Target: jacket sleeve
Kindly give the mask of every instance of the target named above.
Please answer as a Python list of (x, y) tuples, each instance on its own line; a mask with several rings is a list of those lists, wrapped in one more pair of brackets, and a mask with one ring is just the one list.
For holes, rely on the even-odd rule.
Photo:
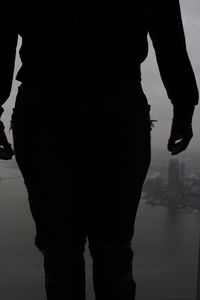
[(2, 8), (1, 10), (0, 17), (0, 37), (1, 41), (0, 48), (0, 106), (4, 104), (8, 97), (9, 97), (12, 85), (14, 69), (15, 65), (16, 49), (18, 38), (18, 36), (12, 15), (11, 13), (7, 13), (9, 9), (5, 9), (5, 12)]
[(157, 6), (151, 17), (149, 34), (152, 40), (161, 77), (169, 98), (174, 106), (189, 106), (198, 104), (199, 95), (194, 73), (191, 64), (187, 51), (183, 25), (181, 15), (179, 0), (169, 0), (167, 1), (157, 1)]

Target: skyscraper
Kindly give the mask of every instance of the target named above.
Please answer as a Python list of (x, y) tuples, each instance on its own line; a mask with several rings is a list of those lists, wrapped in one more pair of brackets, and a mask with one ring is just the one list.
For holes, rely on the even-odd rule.
[(179, 161), (176, 159), (172, 159), (169, 161), (168, 170), (168, 202), (170, 206), (175, 206), (177, 205), (179, 201), (180, 189), (180, 168)]
[(181, 162), (180, 169), (180, 176), (183, 181), (185, 177), (185, 163), (183, 162)]

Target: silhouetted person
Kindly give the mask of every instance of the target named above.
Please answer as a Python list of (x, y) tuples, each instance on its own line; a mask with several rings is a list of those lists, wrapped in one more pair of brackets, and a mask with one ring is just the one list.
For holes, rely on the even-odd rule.
[(13, 76), (18, 35), (22, 36), (22, 45), (20, 51), (22, 66), (17, 75), (16, 79), (21, 82), (16, 100), (12, 121), (15, 155), (27, 188), (30, 206), (36, 227), (36, 245), (44, 254), (45, 283), (48, 300), (60, 299), (81, 300), (85, 299), (84, 247), (87, 237), (93, 262), (93, 278), (96, 300), (134, 300), (135, 285), (132, 273), (132, 264), (133, 254), (131, 245), (134, 229), (134, 222), (144, 180), (150, 164), (150, 133), (151, 129), (150, 108), (141, 86), (140, 66), (147, 56), (148, 49), (147, 36), (149, 32), (153, 43), (161, 76), (169, 98), (173, 104), (174, 112), (171, 133), (168, 144), (168, 150), (174, 155), (186, 149), (192, 137), (192, 119), (194, 108), (198, 101), (198, 92), (192, 68), (188, 57), (178, 0), (130, 1), (65, 1), (44, 3), (37, 1), (8, 1), (1, 10), (0, 27), (1, 35), (0, 64), (0, 104), (3, 105), (10, 93)]

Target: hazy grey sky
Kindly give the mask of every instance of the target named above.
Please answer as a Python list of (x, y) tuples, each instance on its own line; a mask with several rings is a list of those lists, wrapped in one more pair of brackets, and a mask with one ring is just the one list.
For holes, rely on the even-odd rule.
[[(151, 117), (158, 120), (155, 127), (152, 132), (152, 147), (161, 147), (166, 152), (166, 145), (169, 135), (172, 116), (172, 107), (170, 101), (167, 97), (166, 92), (161, 81), (155, 58), (154, 52), (150, 41), (149, 54), (147, 60), (144, 62), (142, 67), (143, 87), (148, 98), (151, 109)], [(180, 0), (180, 2), (183, 20), (186, 38), (187, 47), (199, 88), (200, 88), (200, 12), (200, 0)], [(200, 125), (199, 127), (200, 114), (198, 106), (194, 116), (193, 126), (194, 130), (194, 136), (189, 147), (184, 154), (185, 156), (190, 149), (199, 149)], [(11, 95), (4, 107), (6, 110), (3, 117), (6, 124), (8, 125), (17, 89), (16, 81), (14, 81)], [(17, 56), (16, 69), (18, 69), (20, 64), (19, 58)], [(8, 138), (12, 140), (11, 134)]]

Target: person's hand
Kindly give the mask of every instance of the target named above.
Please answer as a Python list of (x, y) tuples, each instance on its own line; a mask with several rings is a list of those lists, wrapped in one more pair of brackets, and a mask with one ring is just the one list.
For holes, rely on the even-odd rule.
[(14, 156), (14, 151), (11, 146), (11, 145), (8, 141), (6, 135), (4, 131), (4, 125), (2, 121), (0, 119), (0, 159), (7, 160), (12, 159), (13, 154)]
[(193, 136), (193, 133), (192, 126), (191, 122), (187, 123), (183, 122), (184, 123), (178, 123), (175, 121), (173, 121), (172, 124), (170, 138), (169, 138), (167, 147), (169, 151), (173, 155), (175, 155), (185, 150), (188, 146)]
[(175, 155), (185, 150), (188, 146), (193, 136), (192, 124), (192, 120), (194, 111), (194, 105), (183, 105), (181, 106), (174, 106), (173, 117), (170, 136), (167, 147), (169, 151), (173, 155)]

